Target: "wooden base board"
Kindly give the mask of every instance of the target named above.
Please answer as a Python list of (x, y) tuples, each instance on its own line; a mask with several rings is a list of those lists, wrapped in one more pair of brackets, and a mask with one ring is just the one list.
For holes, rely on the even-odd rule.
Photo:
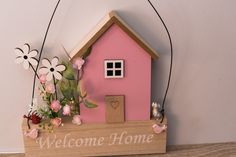
[[(159, 155), (154, 154), (146, 155), (136, 155), (131, 157), (201, 157), (213, 157), (217, 156), (228, 157), (236, 157), (236, 142), (227, 142), (225, 143), (217, 143), (201, 144), (181, 145), (177, 145), (167, 146), (167, 153), (163, 154), (157, 154)], [(20, 153), (14, 154), (11, 153), (7, 154), (0, 154), (0, 157), (25, 157), (25, 155), (24, 153)], [(127, 156), (121, 156), (124, 157), (129, 157)]]
[[(52, 156), (63, 157), (68, 156), (72, 157), (81, 156), (103, 156), (118, 155), (141, 154), (166, 153), (166, 131), (159, 134), (155, 134), (152, 129), (152, 125), (158, 122), (151, 120), (147, 121), (135, 121), (122, 123), (112, 124), (84, 124), (80, 126), (76, 126), (70, 122), (65, 122), (64, 125), (58, 128), (55, 128), (53, 133), (48, 133), (50, 132), (44, 130), (40, 130), (40, 136), (35, 140), (28, 138), (30, 137), (23, 136), (24, 140), (25, 152), (26, 157), (47, 157)], [(25, 119), (22, 124), (22, 128), (23, 132), (27, 130), (27, 124)], [(32, 128), (37, 128), (37, 125), (32, 125), (31, 124)], [(167, 123), (166, 118), (163, 124)]]

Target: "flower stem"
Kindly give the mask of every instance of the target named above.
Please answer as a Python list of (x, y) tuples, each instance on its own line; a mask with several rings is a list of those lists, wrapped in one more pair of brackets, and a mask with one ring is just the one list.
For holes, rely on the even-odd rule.
[(56, 101), (57, 99), (57, 93), (56, 80), (53, 74), (53, 80), (55, 89)]
[(78, 69), (77, 72), (77, 85), (79, 85), (80, 75), (79, 77), (80, 74)]
[[(78, 89), (80, 77), (79, 75), (79, 73), (80, 75), (79, 70), (77, 70), (77, 87)], [(77, 110), (80, 114), (80, 96), (77, 98), (79, 103), (78, 102)], [(79, 86), (79, 88), (80, 88), (80, 87)]]
[[(82, 79), (84, 71), (83, 65), (80, 70), (81, 70), (80, 75), (78, 78), (78, 81)], [(86, 62), (86, 61), (84, 60), (85, 61), (84, 66)]]

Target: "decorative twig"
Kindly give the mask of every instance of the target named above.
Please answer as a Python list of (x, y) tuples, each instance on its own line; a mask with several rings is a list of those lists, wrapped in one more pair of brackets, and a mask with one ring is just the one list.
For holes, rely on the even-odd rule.
[(165, 114), (164, 112), (165, 108), (165, 103), (166, 99), (170, 84), (172, 74), (172, 70), (173, 56), (173, 49), (172, 40), (168, 29), (164, 21), (156, 9), (150, 1), (151, 0), (148, 0), (149, 3), (157, 15), (161, 21), (167, 33), (169, 40), (171, 52), (171, 57), (170, 66), (168, 80), (166, 89), (162, 105), (162, 110), (161, 112), (163, 116), (162, 115), (161, 123), (163, 122)]
[[(41, 49), (39, 54), (39, 58), (38, 61), (40, 61), (44, 47), (47, 37), (49, 29), (51, 24), (56, 11), (61, 0), (58, 0), (58, 1), (55, 7), (49, 22), (47, 27), (46, 31), (42, 44)], [(33, 101), (35, 92), (33, 91), (35, 91), (36, 79), (37, 75), (36, 74), (38, 73), (35, 73), (33, 81), (33, 88), (32, 93), (31, 106), (33, 105)], [(29, 120), (29, 118), (27, 121), (28, 129), (30, 129)], [(36, 67), (35, 71), (37, 72), (37, 71), (39, 67), (39, 63)], [(30, 116), (31, 112), (31, 110), (28, 114), (28, 118)]]
[(36, 71), (32, 65), (33, 64), (29, 63), (30, 66), (34, 72), (38, 79), (40, 79)]
[[(39, 81), (40, 79), (40, 78), (37, 73), (35, 69), (34, 68), (30, 62), (29, 64), (30, 66), (34, 72), (38, 79)], [(44, 91), (45, 89), (44, 87), (41, 83), (41, 81), (40, 83), (42, 87)]]
[(62, 47), (67, 56), (70, 60), (72, 59), (69, 54), (68, 52), (62, 44), (61, 45)]

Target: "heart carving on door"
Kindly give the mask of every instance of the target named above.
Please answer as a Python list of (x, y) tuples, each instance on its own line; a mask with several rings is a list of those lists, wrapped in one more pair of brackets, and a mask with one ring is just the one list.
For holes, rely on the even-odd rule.
[(111, 106), (113, 109), (117, 109), (119, 106), (119, 101), (111, 101)]

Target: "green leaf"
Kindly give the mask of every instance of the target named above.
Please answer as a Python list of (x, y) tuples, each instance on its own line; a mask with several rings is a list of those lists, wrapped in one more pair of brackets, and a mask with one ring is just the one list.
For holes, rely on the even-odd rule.
[[(81, 97), (84, 98), (87, 96), (87, 92), (83, 92), (82, 94), (81, 92)], [(84, 94), (83, 95), (83, 93), (84, 93)]]
[(77, 89), (77, 81), (75, 80), (68, 80), (69, 85), (74, 91), (75, 93)]
[(64, 78), (68, 79), (69, 80), (75, 80), (74, 71), (72, 64), (68, 62), (69, 63), (64, 63), (64, 64), (66, 67), (66, 69), (63, 73)]
[(71, 97), (72, 99), (74, 95), (73, 94), (73, 88), (69, 86), (71, 85), (68, 83), (68, 81), (63, 80), (62, 82), (61, 80), (60, 87), (61, 92), (66, 99), (71, 100)]
[(84, 100), (83, 102), (86, 107), (89, 108), (96, 108), (97, 106), (97, 105), (87, 100)]
[(79, 95), (80, 97), (81, 95), (80, 83), (79, 83), (77, 87), (77, 91)]
[(64, 106), (70, 102), (65, 98), (60, 101), (60, 102), (62, 106)]
[(77, 89), (77, 91), (79, 95), (81, 98), (85, 98), (87, 96), (87, 92), (86, 91), (82, 91), (80, 87), (81, 87), (80, 84), (78, 84)]
[(70, 87), (71, 93), (73, 96), (72, 100), (73, 99), (76, 103), (78, 103), (79, 93), (77, 91), (77, 80), (68, 80), (69, 85)]
[(85, 59), (90, 55), (92, 48), (92, 46), (91, 46), (86, 50), (85, 51), (83, 54), (83, 59)]

